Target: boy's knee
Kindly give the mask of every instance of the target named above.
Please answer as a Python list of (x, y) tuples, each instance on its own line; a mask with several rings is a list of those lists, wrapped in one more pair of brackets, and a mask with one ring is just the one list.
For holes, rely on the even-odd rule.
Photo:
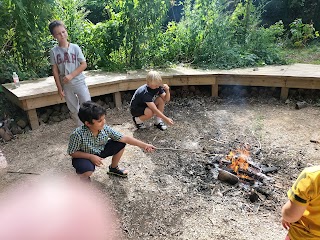
[(165, 102), (162, 97), (157, 97), (155, 101), (155, 104), (164, 104)]
[(149, 117), (150, 118), (154, 115), (153, 111), (149, 108), (146, 108), (145, 113), (144, 111), (145, 116)]
[(93, 173), (93, 171), (89, 171), (85, 172), (81, 174), (78, 174), (82, 177), (90, 177)]

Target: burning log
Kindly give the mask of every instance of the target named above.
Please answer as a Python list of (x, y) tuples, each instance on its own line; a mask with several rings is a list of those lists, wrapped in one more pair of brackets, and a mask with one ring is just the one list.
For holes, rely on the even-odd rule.
[(226, 182), (232, 185), (234, 185), (239, 182), (239, 178), (233, 174), (229, 172), (222, 169), (219, 169), (218, 172), (219, 172), (218, 177), (218, 179), (224, 182)]
[(272, 179), (263, 173), (276, 171), (278, 169), (275, 167), (264, 167), (264, 168), (260, 165), (253, 162), (249, 154), (248, 146), (247, 145), (243, 147), (229, 153), (226, 157), (226, 159), (221, 159), (219, 164), (220, 168), (231, 174), (235, 175), (239, 180), (248, 183), (252, 185), (254, 184), (256, 180), (260, 182), (264, 182)]

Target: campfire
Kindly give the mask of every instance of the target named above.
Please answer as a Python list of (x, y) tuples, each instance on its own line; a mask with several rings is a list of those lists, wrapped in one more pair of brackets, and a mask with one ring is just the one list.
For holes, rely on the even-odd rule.
[(237, 149), (230, 151), (228, 155), (223, 159), (219, 160), (219, 173), (218, 178), (219, 180), (233, 184), (240, 182), (252, 185), (256, 184), (257, 185), (264, 183), (271, 179), (265, 173), (276, 171), (278, 169), (274, 167), (269, 167), (258, 164), (253, 161), (250, 155), (250, 147), (248, 144), (244, 144)]

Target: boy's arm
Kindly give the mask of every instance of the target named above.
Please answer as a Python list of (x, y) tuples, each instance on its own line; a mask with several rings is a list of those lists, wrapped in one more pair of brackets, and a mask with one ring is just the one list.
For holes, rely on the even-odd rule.
[(128, 136), (124, 136), (118, 141), (121, 142), (126, 143), (132, 145), (137, 146), (144, 149), (147, 152), (151, 152), (155, 150), (156, 148), (156, 147), (150, 144), (145, 143), (135, 138)]
[(96, 155), (84, 152), (78, 151), (75, 152), (70, 154), (71, 157), (74, 158), (80, 158), (89, 159), (94, 165), (99, 166), (103, 165), (102, 158)]
[(171, 95), (170, 93), (170, 89), (168, 85), (167, 84), (163, 84), (163, 88), (165, 92), (166, 93), (162, 93), (160, 96), (165, 102), (169, 102), (170, 100)]
[(65, 83), (72, 80), (73, 78), (77, 76), (87, 68), (87, 65), (86, 61), (81, 62), (80, 64), (75, 70), (64, 77), (63, 80)]
[(284, 205), (282, 208), (282, 224), (287, 230), (289, 227), (289, 223), (292, 223), (298, 221), (303, 215), (303, 214), (307, 207), (306, 205), (301, 205), (291, 201), (292, 200), (288, 200)]
[(167, 117), (160, 111), (159, 111), (154, 102), (146, 102), (147, 105), (152, 111), (155, 115), (163, 120), (168, 124), (171, 125), (173, 124), (173, 120), (172, 119)]
[(57, 65), (55, 64), (53, 65), (52, 66), (52, 70), (54, 78), (58, 91), (58, 92), (60, 96), (62, 100), (63, 99), (64, 95), (65, 97), (64, 92), (62, 88), (59, 76), (59, 70)]

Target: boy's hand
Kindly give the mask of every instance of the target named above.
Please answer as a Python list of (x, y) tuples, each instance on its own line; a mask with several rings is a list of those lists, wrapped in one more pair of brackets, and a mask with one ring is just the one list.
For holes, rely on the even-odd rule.
[(92, 155), (90, 159), (90, 160), (94, 165), (99, 167), (99, 166), (103, 165), (103, 161), (102, 163), (103, 158), (100, 157), (95, 155)]
[(169, 91), (170, 87), (166, 84), (163, 84), (163, 88), (165, 91)]
[(69, 74), (67, 75), (63, 78), (63, 82), (66, 83), (67, 83), (72, 80), (72, 76)]
[(282, 226), (287, 230), (289, 230), (290, 226), (290, 223), (286, 221), (282, 218), (281, 217)]
[(58, 93), (61, 99), (62, 100), (65, 96), (64, 91), (63, 90), (59, 90)]
[(169, 125), (173, 125), (174, 123), (172, 119), (171, 118), (167, 118), (166, 120), (165, 118), (165, 122)]
[(156, 147), (150, 144), (146, 144), (145, 148), (143, 149), (147, 152), (153, 152), (156, 148)]

